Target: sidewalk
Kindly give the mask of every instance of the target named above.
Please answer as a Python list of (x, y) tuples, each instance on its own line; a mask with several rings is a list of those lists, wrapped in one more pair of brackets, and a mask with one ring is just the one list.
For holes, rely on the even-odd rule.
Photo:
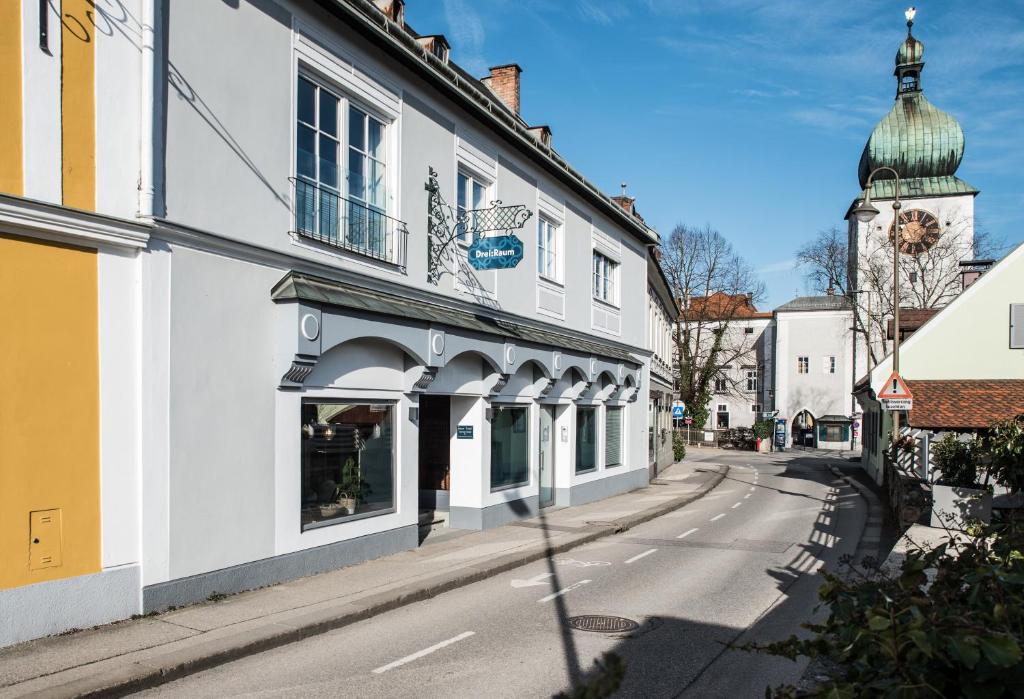
[(648, 487), (581, 506), (548, 511), (535, 518), (481, 532), (445, 532), (430, 538), (420, 548), (342, 569), (160, 614), (0, 649), (0, 696), (120, 696), (340, 627), (476, 582), (559, 552), (631, 528), (698, 499), (721, 482), (729, 467), (714, 461), (714, 453), (698, 453), (666, 470)]

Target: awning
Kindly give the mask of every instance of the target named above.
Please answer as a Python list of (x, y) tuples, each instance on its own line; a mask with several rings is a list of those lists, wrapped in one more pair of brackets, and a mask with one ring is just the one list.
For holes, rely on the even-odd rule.
[(490, 316), (483, 313), (457, 309), (422, 300), (295, 272), (291, 272), (275, 285), (271, 295), (273, 300), (299, 300), (378, 314), (403, 319), (413, 319), (428, 323), (442, 324), (519, 341), (560, 348), (569, 352), (579, 352), (639, 364), (639, 360), (623, 348), (593, 340)]

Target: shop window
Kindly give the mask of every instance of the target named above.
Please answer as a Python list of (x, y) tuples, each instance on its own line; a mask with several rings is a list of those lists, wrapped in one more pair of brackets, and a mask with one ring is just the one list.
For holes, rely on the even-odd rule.
[(529, 459), (528, 408), (515, 406), (503, 406), (494, 408), (494, 415), (491, 425), (491, 490), (524, 485), (529, 482)]
[(393, 406), (389, 404), (363, 404), (304, 401), (301, 410), (301, 525), (303, 529), (331, 522), (393, 511), (395, 504), (395, 488), (393, 432)]
[(596, 468), (596, 409), (592, 407), (579, 407), (577, 411), (576, 452), (575, 470), (576, 474), (592, 471)]
[(607, 407), (605, 413), (606, 420), (605, 425), (605, 467), (610, 468), (622, 465), (622, 407)]

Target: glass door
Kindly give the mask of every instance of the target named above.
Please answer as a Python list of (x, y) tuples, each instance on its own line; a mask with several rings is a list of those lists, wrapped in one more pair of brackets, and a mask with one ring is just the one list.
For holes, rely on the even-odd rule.
[(539, 507), (551, 506), (554, 502), (554, 407), (541, 405), (540, 410), (539, 451)]

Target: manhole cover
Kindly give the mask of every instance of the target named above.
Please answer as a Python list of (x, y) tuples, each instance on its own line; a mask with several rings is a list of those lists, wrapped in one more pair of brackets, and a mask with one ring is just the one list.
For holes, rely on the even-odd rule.
[(568, 625), (573, 629), (592, 632), (605, 633), (620, 633), (632, 631), (639, 628), (639, 624), (632, 620), (620, 617), (601, 615), (582, 615), (568, 618)]

